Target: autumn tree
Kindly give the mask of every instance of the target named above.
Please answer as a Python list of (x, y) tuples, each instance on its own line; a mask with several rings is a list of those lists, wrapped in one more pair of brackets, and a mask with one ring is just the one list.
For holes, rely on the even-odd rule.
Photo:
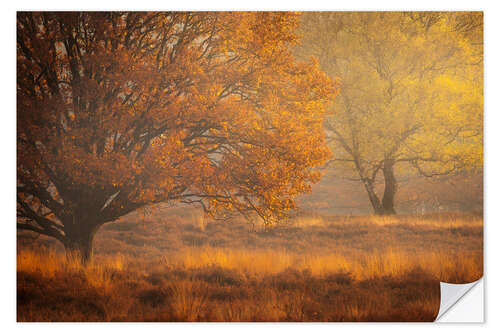
[(93, 238), (99, 227), (141, 207), (162, 202), (179, 202), (201, 205), (207, 213), (217, 218), (234, 214), (257, 214), (267, 223), (272, 223), (294, 208), (294, 196), (307, 190), (319, 177), (316, 167), (327, 160), (329, 153), (323, 134), (322, 122), (325, 106), (335, 94), (335, 87), (314, 61), (300, 62), (295, 60), (290, 50), (297, 40), (298, 15), (291, 13), (194, 13), (40, 12), (19, 12), (17, 19), (17, 227), (59, 239), (69, 253), (78, 253), (84, 262), (91, 258)]
[[(407, 175), (414, 173), (429, 177), (463, 171), (482, 167), (482, 13), (411, 13), (383, 12), (361, 13), (341, 12), (337, 13), (307, 13), (302, 20), (303, 44), (296, 50), (299, 55), (316, 55), (323, 70), (333, 77), (340, 77), (340, 93), (334, 104), (335, 112), (325, 120), (325, 129), (335, 157), (328, 162), (340, 176), (362, 182), (375, 214), (394, 214), (398, 173)], [(376, 191), (376, 185), (380, 180), (383, 184), (382, 193)]]

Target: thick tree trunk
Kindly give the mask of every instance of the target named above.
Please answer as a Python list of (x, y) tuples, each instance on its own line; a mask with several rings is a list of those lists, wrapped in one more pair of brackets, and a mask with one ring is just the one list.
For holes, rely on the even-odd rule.
[(82, 264), (86, 264), (90, 262), (92, 258), (93, 254), (93, 243), (95, 235), (101, 224), (96, 225), (94, 224), (72, 224), (70, 228), (65, 228), (66, 234), (66, 238), (65, 247), (67, 256), (76, 259), (80, 260)]
[(396, 214), (394, 206), (395, 197), (397, 189), (397, 181), (394, 174), (394, 160), (389, 159), (384, 161), (383, 168), (383, 173), (385, 185), (382, 200), (380, 200), (375, 190), (374, 185), (370, 180), (363, 181), (364, 186), (375, 214), (378, 215), (392, 215)]
[(385, 186), (384, 193), (382, 201), (382, 215), (392, 215), (396, 213), (394, 206), (394, 201), (397, 189), (397, 182), (394, 173), (394, 160), (385, 160), (383, 167), (383, 173), (385, 182)]
[(368, 181), (364, 181), (363, 183), (365, 187), (365, 189), (367, 193), (371, 204), (375, 214), (378, 215), (382, 215), (383, 209), (383, 208), (377, 195), (374, 188), (373, 183)]

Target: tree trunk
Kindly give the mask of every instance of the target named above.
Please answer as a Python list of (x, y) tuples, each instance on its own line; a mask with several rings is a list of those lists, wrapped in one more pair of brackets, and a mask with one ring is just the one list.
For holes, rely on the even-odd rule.
[(65, 246), (67, 256), (80, 261), (84, 265), (88, 264), (91, 260), (93, 255), (93, 243), (95, 235), (100, 226), (101, 225), (83, 224), (72, 224), (70, 228), (65, 228), (66, 235), (66, 239)]
[(383, 173), (385, 182), (385, 186), (384, 193), (382, 201), (382, 215), (392, 215), (396, 214), (394, 206), (394, 201), (397, 189), (397, 182), (394, 173), (394, 160), (385, 160), (383, 167)]
[(383, 173), (385, 184), (384, 192), (383, 196), (382, 201), (378, 197), (373, 184), (370, 180), (364, 180), (363, 183), (373, 209), (376, 215), (392, 215), (396, 214), (394, 206), (394, 202), (397, 189), (397, 181), (394, 174), (394, 160), (389, 159), (384, 161), (383, 168)]
[(377, 195), (374, 188), (373, 183), (367, 180), (363, 182), (366, 191), (375, 214), (378, 215), (383, 215), (383, 208)]

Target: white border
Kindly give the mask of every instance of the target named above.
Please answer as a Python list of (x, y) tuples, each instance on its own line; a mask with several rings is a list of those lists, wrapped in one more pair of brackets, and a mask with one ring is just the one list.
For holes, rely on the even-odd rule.
[(310, 11), (324, 10), (333, 11), (337, 10), (342, 11), (354, 10), (358, 11), (405, 10), (409, 11), (416, 10), (481, 10), (490, 6), (487, 1), (470, 1), (458, 0), (454, 1), (448, 0), (434, 1), (430, 0), (410, 1), (380, 0), (376, 1), (362, 0), (336, 1), (312, 0), (305, 1), (289, 0), (278, 0), (273, 1), (265, 0), (244, 1), (216, 0), (204, 1), (189, 0), (174, 2), (147, 0), (140, 1), (132, 0), (110, 1), (105, 2), (93, 0), (82, 2), (71, 2), (63, 0), (50, 0), (44, 1), (27, 0), (19, 2), (7, 4), (8, 9), (23, 10), (137, 10), (287, 10)]

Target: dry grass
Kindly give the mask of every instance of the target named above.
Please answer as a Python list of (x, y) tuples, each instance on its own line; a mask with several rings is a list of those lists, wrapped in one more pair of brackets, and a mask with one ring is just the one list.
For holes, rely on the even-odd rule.
[(189, 248), (177, 255), (165, 257), (163, 262), (170, 267), (192, 268), (216, 266), (231, 270), (237, 270), (255, 276), (262, 274), (276, 274), (290, 268), (310, 271), (314, 276), (340, 272), (347, 272), (352, 275), (354, 279), (359, 280), (388, 276), (393, 277), (404, 275), (416, 267), (424, 269), (433, 277), (442, 281), (475, 281), (478, 277), (477, 273), (482, 271), (481, 257), (472, 255), (462, 256), (457, 256), (447, 253), (437, 253), (430, 251), (418, 253), (403, 251), (392, 248), (381, 251), (375, 250), (371, 253), (361, 252), (353, 257), (336, 254), (296, 254), (285, 251), (264, 250), (250, 251), (242, 249), (235, 250), (206, 247), (199, 248)]
[(18, 321), (432, 321), (437, 314), (439, 306), (439, 282), (464, 283), (476, 280), (482, 276), (482, 217), (474, 214), (448, 214), (383, 218), (370, 216), (358, 217), (307, 217), (265, 232), (238, 221), (226, 224), (207, 220), (192, 212), (170, 211), (168, 215), (154, 216), (134, 222), (134, 216), (101, 230), (96, 245), (96, 258), (89, 266), (83, 267), (76, 261), (66, 258), (61, 249), (42, 239), (31, 245), (18, 241)]
[(324, 226), (326, 223), (323, 217), (319, 215), (300, 215), (290, 221), (290, 225), (297, 227), (302, 227), (300, 228), (315, 226)]
[(470, 215), (454, 214), (435, 214), (429, 214), (424, 216), (412, 215), (395, 217), (393, 216), (378, 216), (374, 215), (365, 221), (368, 224), (373, 224), (378, 226), (395, 225), (403, 224), (407, 226), (422, 227), (430, 227), (440, 229), (445, 229), (465, 227), (471, 228), (472, 227), (476, 227), (483, 228), (483, 219), (481, 215), (469, 214)]

